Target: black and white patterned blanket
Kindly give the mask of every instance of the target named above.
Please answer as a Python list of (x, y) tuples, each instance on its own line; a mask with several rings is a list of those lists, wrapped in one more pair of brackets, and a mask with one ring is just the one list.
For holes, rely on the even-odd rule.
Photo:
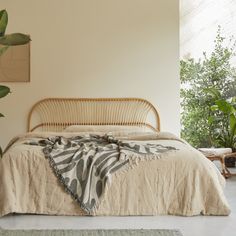
[(96, 135), (84, 135), (70, 138), (66, 138), (61, 136), (56, 136), (36, 141), (32, 140), (26, 144), (43, 146), (43, 151), (45, 155), (49, 160), (52, 167), (55, 173), (65, 188), (80, 205), (81, 207), (86, 213), (91, 214), (96, 210), (104, 191), (108, 181), (111, 181), (111, 176), (119, 170), (127, 168), (131, 165), (130, 160), (136, 158), (143, 158), (146, 156), (158, 158), (164, 153), (169, 151), (176, 150), (174, 147), (150, 144), (143, 144), (132, 141), (119, 141), (112, 136), (106, 135), (102, 136)]

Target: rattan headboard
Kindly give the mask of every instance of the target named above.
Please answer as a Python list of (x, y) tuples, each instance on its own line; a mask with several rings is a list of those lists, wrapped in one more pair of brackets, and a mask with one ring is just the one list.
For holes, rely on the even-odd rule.
[(54, 131), (59, 132), (69, 125), (117, 125), (140, 126), (146, 126), (158, 131), (160, 131), (160, 120), (158, 112), (152, 104), (146, 100), (138, 98), (47, 98), (36, 103), (31, 110), (28, 117), (28, 131), (42, 130), (43, 131)]

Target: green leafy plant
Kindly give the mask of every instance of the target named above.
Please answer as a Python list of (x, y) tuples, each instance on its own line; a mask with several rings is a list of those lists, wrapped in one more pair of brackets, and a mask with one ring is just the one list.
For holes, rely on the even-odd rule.
[(1, 55), (7, 50), (9, 46), (23, 45), (28, 43), (31, 40), (29, 35), (23, 34), (21, 33), (5, 34), (8, 23), (8, 14), (6, 10), (1, 10), (0, 13), (0, 45), (2, 45), (2, 47), (0, 49), (0, 55)]
[(227, 100), (222, 98), (221, 92), (213, 88), (210, 88), (205, 91), (215, 100), (215, 104), (210, 107), (214, 114), (211, 118), (213, 123), (214, 121), (215, 123), (215, 128), (213, 131), (215, 139), (217, 140), (220, 146), (225, 147), (229, 147), (233, 149), (234, 152), (236, 148), (236, 97), (233, 97)]
[[(14, 46), (27, 44), (31, 40), (29, 36), (21, 33), (5, 34), (8, 23), (8, 14), (6, 10), (1, 10), (0, 13), (0, 56), (4, 54), (10, 46)], [(10, 93), (10, 89), (6, 86), (4, 86), (0, 85), (0, 98), (2, 98), (9, 94)], [(0, 158), (2, 155), (2, 150), (0, 146)], [(4, 115), (0, 113), (0, 117), (4, 117)]]
[[(229, 101), (236, 95), (236, 69), (230, 64), (235, 55), (235, 40), (231, 37), (227, 46), (226, 43), (226, 39), (222, 35), (220, 26), (218, 29), (216, 38), (214, 42), (214, 49), (210, 55), (203, 53), (202, 59), (196, 60), (192, 58), (180, 61), (181, 97), (181, 107), (182, 105), (181, 120), (182, 125), (181, 132), (181, 136), (191, 144), (196, 147), (226, 147), (232, 142), (232, 137), (228, 142), (223, 142), (228, 134), (227, 127), (228, 117), (233, 115), (223, 112), (223, 103), (227, 108), (229, 104), (233, 106)], [(222, 131), (224, 134), (224, 139), (219, 135)], [(213, 96), (212, 93), (219, 93)]]

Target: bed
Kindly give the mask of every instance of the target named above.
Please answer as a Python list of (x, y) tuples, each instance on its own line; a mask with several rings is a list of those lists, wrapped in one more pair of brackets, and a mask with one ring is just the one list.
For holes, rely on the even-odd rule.
[[(225, 180), (212, 162), (186, 142), (170, 133), (160, 131), (160, 120), (158, 112), (150, 102), (139, 98), (115, 98), (97, 99), (89, 98), (85, 99), (55, 98), (47, 98), (35, 104), (28, 115), (28, 132), (12, 139), (9, 144), (0, 162), (0, 216), (16, 213), (59, 215), (108, 215), (112, 216), (145, 215), (163, 215), (168, 214), (185, 216), (204, 215), (230, 215), (230, 209), (223, 191)], [(142, 147), (145, 153), (147, 146), (154, 150), (157, 146), (162, 148), (157, 154), (147, 155), (125, 155), (125, 167), (118, 169), (108, 178), (98, 202), (92, 211), (88, 212), (70, 191), (69, 187), (65, 188), (65, 179), (59, 178), (51, 162), (45, 156), (42, 146), (33, 144), (60, 136), (60, 147), (62, 139), (66, 141), (80, 137), (108, 137), (108, 133), (115, 140), (110, 146), (127, 144)], [(68, 153), (67, 142), (61, 150)], [(78, 190), (78, 186), (73, 185), (74, 190)], [(122, 160), (118, 156), (117, 163)]]

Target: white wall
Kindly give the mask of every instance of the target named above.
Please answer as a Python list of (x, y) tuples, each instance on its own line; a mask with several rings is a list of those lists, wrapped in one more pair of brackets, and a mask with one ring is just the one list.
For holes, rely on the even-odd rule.
[(236, 1), (234, 0), (180, 0), (180, 57), (182, 58), (192, 56), (190, 57), (198, 58), (202, 56), (202, 52), (205, 51), (209, 53), (213, 50), (214, 42), (218, 25), (222, 25), (223, 34), (228, 38), (233, 35), (236, 35), (236, 27), (235, 29), (236, 21)]
[(17, 32), (28, 33), (32, 36), (31, 55), (31, 83), (8, 83), (13, 93), (0, 101), (0, 111), (5, 114), (6, 118), (0, 120), (0, 142), (3, 146), (15, 135), (26, 131), (26, 121), (29, 110), (34, 103), (40, 99), (47, 97), (140, 97), (148, 99), (158, 108), (161, 116), (162, 130), (167, 130), (179, 134), (179, 70), (178, 66), (179, 50), (179, 32), (178, 0), (39, 0), (1, 0), (0, 9), (7, 9), (9, 16), (8, 32)]

